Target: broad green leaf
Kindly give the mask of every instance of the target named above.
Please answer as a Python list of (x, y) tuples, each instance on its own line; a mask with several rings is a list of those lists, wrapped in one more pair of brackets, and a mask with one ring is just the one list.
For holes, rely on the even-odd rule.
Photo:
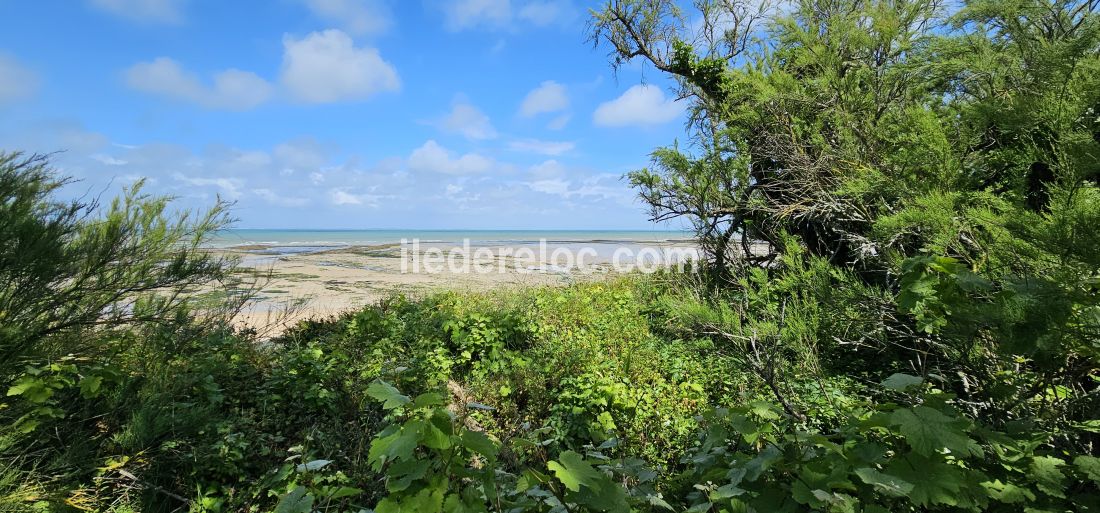
[(970, 455), (980, 456), (982, 452), (981, 448), (963, 432), (958, 421), (947, 416), (935, 409), (925, 406), (918, 406), (911, 409), (901, 409), (892, 413), (890, 419), (892, 425), (898, 426), (902, 434), (917, 453), (928, 457), (945, 447), (960, 456), (964, 457)]
[(571, 451), (565, 451), (560, 456), (558, 461), (550, 461), (547, 466), (563, 484), (568, 489), (575, 492), (579, 491), (582, 485), (591, 487), (596, 486), (603, 475), (582, 458), (578, 453)]
[(444, 405), (446, 402), (443, 396), (437, 393), (428, 392), (430, 393), (425, 393), (418, 396), (413, 400), (413, 407), (418, 408), (424, 408)]
[(376, 381), (367, 388), (367, 394), (378, 401), (383, 403), (383, 408), (389, 410), (408, 404), (410, 401), (409, 397), (403, 395), (395, 388), (387, 383), (380, 381)]
[(897, 391), (904, 391), (912, 387), (918, 386), (925, 381), (921, 377), (900, 373), (894, 373), (881, 383), (883, 386), (889, 389)]
[(916, 453), (911, 453), (900, 457), (895, 457), (887, 468), (886, 473), (908, 483), (912, 484), (913, 488), (908, 493), (909, 498), (916, 504), (925, 508), (939, 504), (953, 506), (958, 504), (960, 490), (965, 480), (962, 471), (956, 467), (935, 459), (927, 458)]
[(738, 496), (743, 494), (747, 491), (740, 488), (733, 484), (726, 484), (712, 491), (709, 496), (710, 500), (715, 501), (722, 500)]
[(399, 492), (408, 488), (412, 482), (425, 476), (431, 462), (427, 460), (410, 459), (397, 462), (386, 469), (386, 475), (390, 478), (386, 483), (387, 490), (391, 492)]
[(315, 471), (320, 469), (332, 463), (330, 460), (318, 459), (320, 460), (315, 460), (302, 464), (296, 465), (296, 471), (299, 472)]
[(492, 460), (494, 461), (499, 450), (497, 444), (490, 439), (484, 433), (468, 430), (464, 430), (461, 435), (462, 444), (467, 448)]
[(1082, 455), (1075, 458), (1073, 462), (1076, 467), (1090, 479), (1096, 482), (1100, 482), (1100, 458), (1092, 456)]
[(873, 486), (879, 491), (888, 495), (896, 497), (900, 497), (908, 495), (914, 487), (914, 485), (898, 477), (882, 473), (877, 470), (867, 467), (855, 469), (854, 473), (862, 479), (866, 483)]
[(1065, 498), (1064, 490), (1065, 486), (1064, 481), (1065, 477), (1060, 468), (1065, 462), (1058, 458), (1047, 456), (1039, 456), (1032, 458), (1029, 468), (1031, 472), (1031, 476), (1040, 490), (1048, 494), (1056, 497)]
[(426, 447), (434, 449), (441, 450), (451, 447), (451, 437), (438, 428), (433, 422), (425, 423), (420, 442)]
[(997, 480), (984, 482), (980, 484), (987, 490), (991, 498), (1004, 503), (1012, 504), (1035, 500), (1035, 495), (1029, 490), (1025, 488), (1019, 487), (1011, 483), (1002, 483), (999, 479)]
[(750, 410), (759, 417), (766, 420), (775, 420), (781, 418), (776, 408), (773, 404), (763, 401), (754, 401), (749, 404)]
[(302, 486), (297, 486), (286, 495), (281, 498), (275, 509), (275, 513), (311, 513), (314, 499), (312, 495), (308, 494), (306, 489)]
[(103, 380), (103, 377), (93, 375), (86, 377), (79, 382), (79, 387), (83, 398), (92, 398), (99, 394)]
[(410, 421), (387, 436), (380, 435), (372, 441), (368, 455), (369, 459), (376, 470), (380, 470), (384, 462), (411, 458), (419, 440), (419, 436), (424, 424), (420, 421)]
[(330, 499), (337, 499), (356, 496), (362, 494), (363, 490), (358, 488), (343, 486), (333, 490), (325, 496)]
[(21, 396), (25, 399), (33, 403), (39, 404), (44, 402), (52, 396), (54, 391), (46, 385), (42, 378), (30, 376), (24, 376), (15, 382), (7, 391), (6, 396)]

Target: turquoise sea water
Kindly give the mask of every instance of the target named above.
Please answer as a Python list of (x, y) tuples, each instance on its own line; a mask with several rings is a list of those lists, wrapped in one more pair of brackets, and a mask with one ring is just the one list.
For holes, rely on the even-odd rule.
[(460, 243), (467, 239), (474, 245), (515, 244), (537, 243), (542, 240), (557, 244), (583, 242), (642, 242), (687, 241), (692, 238), (691, 232), (664, 230), (450, 230), (284, 230), (262, 229), (235, 229), (219, 232), (210, 243), (211, 247), (227, 247), (243, 245), (261, 245), (291, 247), (332, 247), (397, 243), (406, 240), (418, 239), (422, 242), (445, 243)]

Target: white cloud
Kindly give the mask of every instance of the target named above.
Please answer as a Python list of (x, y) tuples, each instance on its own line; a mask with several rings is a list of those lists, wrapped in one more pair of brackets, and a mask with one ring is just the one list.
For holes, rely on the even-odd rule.
[(284, 36), (284, 53), (281, 78), (282, 83), (296, 99), (309, 103), (326, 103), (349, 100), (361, 100), (383, 91), (397, 91), (400, 87), (400, 81), (394, 67), (383, 59), (377, 49), (368, 47), (357, 48), (350, 37), (340, 30), (330, 29), (322, 32), (314, 32), (301, 39), (296, 39), (290, 36)]
[(330, 201), (335, 205), (341, 206), (352, 205), (365, 205), (374, 208), (378, 208), (381, 200), (395, 198), (391, 195), (386, 195), (363, 193), (355, 193), (343, 188), (334, 188), (329, 191)]
[(565, 113), (567, 114), (562, 114), (554, 118), (547, 124), (547, 128), (551, 130), (560, 130), (564, 128), (571, 119), (571, 114)]
[(433, 140), (428, 140), (425, 144), (413, 151), (410, 155), (408, 161), (408, 168), (415, 172), (434, 172), (458, 175), (483, 173), (489, 171), (493, 166), (493, 161), (486, 157), (473, 153), (468, 153), (456, 158), (447, 150)]
[(90, 158), (96, 161), (109, 166), (119, 166), (126, 165), (128, 162), (124, 160), (113, 157), (109, 155), (101, 154), (98, 153), (90, 155)]
[(223, 178), (190, 177), (177, 172), (174, 176), (176, 180), (195, 187), (204, 187), (213, 186), (219, 188), (228, 198), (233, 199), (240, 197), (243, 184), (243, 180), (235, 178)]
[(458, 133), (471, 140), (484, 140), (496, 138), (497, 133), (489, 118), (474, 106), (466, 103), (456, 103), (450, 113), (435, 123), (437, 127), (449, 133)]
[(317, 16), (327, 21), (337, 23), (348, 32), (355, 35), (377, 34), (383, 32), (390, 26), (392, 15), (388, 6), (380, 0), (304, 0), (307, 7)]
[(532, 117), (542, 113), (547, 113), (561, 111), (567, 109), (570, 103), (564, 86), (554, 81), (544, 81), (540, 86), (529, 92), (521, 103), (519, 112), (522, 117)]
[(328, 157), (322, 145), (312, 138), (304, 138), (282, 143), (275, 146), (273, 150), (274, 157), (284, 166), (290, 168), (292, 172), (287, 174), (292, 174), (293, 170), (306, 170), (317, 169), (325, 165), (328, 161)]
[(571, 151), (575, 147), (575, 143), (568, 141), (547, 141), (535, 139), (521, 139), (508, 143), (511, 150), (555, 156)]
[(299, 207), (307, 205), (310, 201), (306, 198), (280, 195), (268, 188), (261, 188), (257, 189), (253, 189), (252, 192), (270, 204), (277, 206), (288, 207)]
[(142, 23), (158, 23), (175, 24), (183, 21), (182, 6), (184, 0), (90, 0), (91, 5), (108, 13)]
[(622, 204), (629, 204), (633, 194), (628, 188), (601, 184), (604, 181), (613, 181), (617, 179), (614, 175), (604, 174), (584, 178), (577, 183), (561, 178), (545, 178), (526, 182), (526, 186), (534, 191), (557, 196), (567, 199), (582, 197), (593, 197), (602, 200), (612, 200)]
[(545, 180), (538, 180), (528, 183), (528, 185), (532, 190), (549, 194), (568, 196), (570, 182), (559, 179), (547, 179)]
[(445, 24), (448, 29), (454, 31), (471, 28), (479, 25), (498, 26), (505, 26), (511, 21), (512, 13), (510, 0), (452, 0), (444, 3), (444, 12), (446, 16)]
[(29, 98), (37, 92), (40, 84), (40, 80), (37, 74), (25, 66), (12, 56), (0, 52), (0, 104), (13, 102)]
[(442, 2), (446, 28), (452, 31), (457, 31), (479, 27), (494, 29), (515, 29), (516, 22), (524, 22), (540, 27), (572, 20), (576, 13), (568, 0), (539, 0), (519, 2), (517, 7), (509, 0), (448, 0)]
[(595, 111), (593, 117), (595, 124), (603, 126), (654, 125), (666, 123), (676, 119), (684, 112), (684, 105), (674, 99), (666, 99), (660, 88), (650, 85), (635, 85), (616, 99), (600, 104)]
[(528, 3), (519, 9), (518, 18), (531, 23), (537, 26), (547, 26), (559, 22), (564, 22), (570, 20), (575, 14), (567, 2), (557, 1), (536, 1)]
[(138, 63), (126, 70), (125, 77), (127, 85), (135, 90), (193, 103), (210, 109), (245, 110), (255, 107), (271, 98), (274, 90), (269, 83), (253, 73), (234, 69), (224, 70), (214, 75), (212, 85), (203, 84), (196, 74), (184, 70), (178, 62), (166, 57), (160, 57), (150, 62)]
[(340, 189), (334, 189), (330, 191), (330, 196), (333, 203), (337, 205), (358, 205), (363, 203), (363, 200), (360, 196), (352, 194)]
[(536, 179), (543, 180), (560, 177), (566, 174), (566, 168), (556, 160), (551, 159), (531, 167), (530, 172)]

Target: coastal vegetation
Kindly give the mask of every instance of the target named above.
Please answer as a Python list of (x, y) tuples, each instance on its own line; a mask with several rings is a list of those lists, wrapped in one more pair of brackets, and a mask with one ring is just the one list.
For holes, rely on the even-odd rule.
[(43, 156), (0, 155), (0, 408), (0, 511), (345, 511), (674, 512), (1100, 511), (1100, 29), (1095, 0), (970, 0), (953, 12), (931, 0), (808, 0), (772, 9), (755, 2), (700, 0), (689, 13), (668, 0), (613, 0), (593, 13), (589, 36), (619, 65), (640, 61), (674, 78), (693, 108), (689, 144), (657, 149), (650, 167), (628, 175), (655, 219), (690, 221), (709, 257), (697, 266), (560, 287), (395, 297), (336, 317), (304, 321), (270, 341), (234, 328), (228, 320), (255, 291), (255, 280), (203, 244), (229, 221), (224, 204), (198, 215), (173, 213), (168, 199), (145, 195), (139, 182), (111, 204), (58, 199), (65, 184)]

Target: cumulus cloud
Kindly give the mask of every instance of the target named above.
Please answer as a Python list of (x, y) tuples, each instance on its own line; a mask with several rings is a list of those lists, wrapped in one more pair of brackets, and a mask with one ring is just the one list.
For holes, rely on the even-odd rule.
[(484, 140), (496, 138), (497, 133), (488, 116), (483, 113), (475, 107), (467, 103), (456, 103), (448, 114), (435, 122), (436, 126), (447, 133), (458, 133), (471, 140)]
[(567, 109), (570, 103), (564, 86), (554, 81), (545, 81), (527, 94), (520, 105), (519, 114), (524, 117), (533, 117), (539, 114), (557, 112)]
[(394, 67), (383, 59), (377, 49), (368, 47), (356, 47), (350, 37), (342, 31), (334, 29), (324, 31), (311, 33), (300, 40), (288, 35), (284, 37), (284, 53), (281, 77), (282, 84), (296, 99), (309, 103), (326, 103), (350, 100), (361, 100), (381, 92), (399, 90), (400, 80)]
[(441, 146), (433, 140), (428, 140), (425, 144), (414, 150), (408, 158), (408, 168), (415, 172), (433, 172), (457, 175), (474, 174), (488, 172), (493, 166), (493, 160), (475, 153), (467, 153), (455, 158), (450, 151)]
[(196, 74), (186, 70), (175, 60), (165, 57), (160, 57), (151, 61), (136, 64), (125, 71), (125, 81), (132, 89), (173, 99), (193, 103), (209, 109), (244, 110), (256, 107), (270, 99), (273, 93), (273, 87), (265, 80), (253, 73), (234, 69), (224, 70), (214, 75), (212, 84), (208, 85), (203, 83)]
[(37, 92), (40, 84), (40, 80), (37, 73), (26, 67), (14, 57), (4, 53), (0, 53), (0, 104), (9, 103), (29, 98)]
[(635, 85), (629, 89), (616, 99), (600, 104), (595, 111), (593, 117), (595, 124), (602, 126), (655, 125), (666, 123), (677, 119), (684, 111), (684, 105), (674, 99), (666, 99), (660, 88), (650, 85)]
[(114, 15), (143, 23), (158, 23), (175, 24), (183, 21), (182, 6), (184, 0), (90, 0), (90, 4), (96, 8)]
[(338, 24), (348, 32), (355, 35), (377, 34), (383, 32), (390, 26), (392, 14), (388, 6), (380, 0), (304, 0), (305, 5), (318, 17), (324, 20)]
[(570, 151), (575, 148), (575, 143), (568, 141), (547, 141), (535, 139), (519, 139), (509, 143), (509, 148), (516, 151), (546, 155), (556, 156)]

